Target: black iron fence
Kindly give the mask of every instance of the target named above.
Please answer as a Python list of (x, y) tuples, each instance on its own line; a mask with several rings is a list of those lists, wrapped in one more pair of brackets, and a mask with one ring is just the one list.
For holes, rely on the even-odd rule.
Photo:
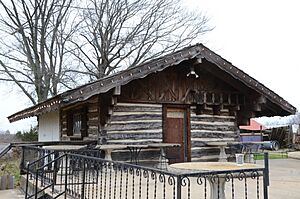
[[(82, 154), (68, 153), (61, 153), (46, 151), (42, 149), (36, 149), (36, 155), (44, 154), (44, 156), (39, 158), (35, 158), (35, 161), (29, 163), (26, 168), (27, 174), (27, 190), (26, 198), (37, 198), (42, 193), (50, 195), (54, 198), (70, 196), (74, 198), (87, 199), (145, 199), (190, 199), (197, 198), (204, 199), (247, 198), (251, 199), (268, 198), (268, 165), (267, 156), (264, 168), (239, 169), (210, 172), (180, 170), (170, 168), (168, 171), (113, 161), (107, 161), (98, 157), (94, 157), (93, 151), (78, 151)], [(32, 190), (28, 191), (31, 183)], [(34, 148), (26, 148), (29, 150), (34, 150)]]

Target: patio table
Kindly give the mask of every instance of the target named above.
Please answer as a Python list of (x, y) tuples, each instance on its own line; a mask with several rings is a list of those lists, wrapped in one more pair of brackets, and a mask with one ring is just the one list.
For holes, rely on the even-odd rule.
[(141, 149), (146, 148), (148, 148), (148, 145), (127, 145), (127, 148), (130, 152), (130, 160), (131, 158), (130, 162), (136, 164), (140, 163), (139, 162), (139, 156)]
[(111, 157), (112, 151), (120, 149), (126, 149), (127, 147), (127, 145), (115, 144), (106, 144), (104, 145), (97, 145), (96, 148), (104, 151), (105, 153), (105, 160), (113, 161), (112, 160), (112, 155)]
[(48, 150), (59, 151), (74, 151), (82, 149), (88, 146), (84, 145), (50, 145), (48, 146), (44, 146), (43, 148)]
[(220, 148), (219, 159), (218, 161), (221, 162), (227, 162), (227, 156), (225, 151), (225, 147), (229, 144), (226, 142), (210, 142), (208, 143), (207, 144), (207, 145), (212, 146), (218, 147)]
[(166, 158), (166, 154), (165, 149), (167, 148), (176, 147), (180, 147), (181, 145), (177, 143), (152, 143), (147, 145), (151, 148), (158, 148), (160, 149), (160, 153), (159, 162), (157, 166), (157, 168), (162, 169), (167, 169), (168, 165), (168, 159)]
[[(86, 148), (88, 146), (84, 145), (51, 145), (47, 146), (44, 146), (43, 148), (50, 151), (55, 151), (58, 155), (62, 155), (66, 152), (75, 151)], [(70, 168), (70, 160), (68, 160), (67, 164), (66, 162), (64, 157), (62, 161), (62, 166), (57, 172), (57, 174), (63, 175), (66, 167), (69, 168)], [(60, 167), (59, 165), (55, 165), (54, 167)], [(56, 157), (52, 158), (55, 159)]]
[(263, 141), (254, 141), (252, 142), (233, 142), (230, 144), (241, 144), (243, 147), (242, 151), (245, 155), (245, 162), (252, 163), (254, 163), (254, 158), (253, 153), (257, 151), (264, 143)]
[[(185, 171), (191, 171), (191, 170), (199, 172), (208, 171), (212, 172), (215, 171), (230, 171), (246, 169), (251, 169), (262, 168), (262, 167), (255, 164), (253, 164), (245, 163), (241, 165), (237, 165), (236, 163), (232, 162), (186, 162), (184, 163), (179, 163), (171, 164), (170, 167), (175, 169), (179, 169)], [(211, 191), (210, 198), (213, 199), (225, 199), (225, 182), (226, 184), (225, 174), (222, 176), (221, 174), (218, 178), (218, 180), (214, 180), (211, 178), (209, 178), (210, 189)], [(233, 177), (237, 178), (239, 176), (237, 175), (233, 175)]]

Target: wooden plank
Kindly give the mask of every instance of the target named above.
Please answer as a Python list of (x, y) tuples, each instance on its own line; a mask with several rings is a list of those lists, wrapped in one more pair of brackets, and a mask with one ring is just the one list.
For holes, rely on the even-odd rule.
[(202, 138), (200, 139), (205, 138), (205, 139), (210, 138), (223, 139), (227, 138), (225, 139), (230, 138), (237, 138), (238, 136), (236, 134), (232, 133), (214, 133), (216, 132), (210, 133), (196, 133), (192, 132), (192, 137), (195, 138)]
[(143, 106), (138, 105), (140, 104), (136, 104), (136, 106), (127, 106), (129, 107), (123, 106), (119, 106), (119, 105), (114, 108), (114, 111), (117, 112), (145, 112), (143, 111), (148, 112), (156, 112), (161, 113), (162, 111), (161, 107)]
[(10, 189), (14, 189), (14, 176), (9, 175), (8, 180), (7, 188)]
[(221, 119), (235, 119), (235, 117), (233, 116), (226, 116), (216, 115), (212, 115), (206, 114), (196, 115), (195, 109), (191, 109), (191, 117), (200, 118), (206, 118)]
[(148, 103), (150, 104), (146, 103), (148, 104), (142, 103), (128, 103), (120, 102), (116, 105), (118, 105), (118, 107), (147, 107), (158, 108), (162, 108), (162, 105), (160, 104), (152, 104)]
[(109, 125), (106, 129), (108, 131), (121, 131), (134, 130), (138, 130), (155, 129), (162, 129), (162, 124), (161, 122), (157, 122), (153, 123), (154, 122), (144, 123), (126, 123), (126, 121), (125, 120), (123, 124), (113, 124)]
[(194, 118), (190, 118), (192, 119), (191, 124), (194, 125), (198, 125), (203, 126), (201, 125), (210, 126), (234, 126), (235, 124), (235, 122), (233, 121), (225, 121), (227, 120), (221, 121), (217, 121), (211, 120), (207, 121), (199, 120), (194, 120)]
[(90, 126), (89, 129), (92, 130), (98, 130), (98, 126)]
[(100, 121), (96, 120), (91, 121), (89, 120), (88, 119), (87, 124), (89, 128), (93, 126), (94, 126), (98, 127), (99, 123), (99, 122)]
[(150, 142), (152, 143), (161, 142), (162, 142), (162, 139), (152, 139), (149, 138), (145, 139), (139, 139), (131, 140), (133, 139), (123, 140), (118, 140), (120, 139), (115, 140), (111, 139), (106, 142), (109, 144), (146, 144)]
[(154, 120), (150, 119), (148, 120), (126, 120), (126, 122), (124, 121), (118, 121), (112, 120), (110, 123), (110, 125), (121, 124), (138, 124), (153, 123), (162, 123), (162, 121), (160, 120)]
[(3, 175), (2, 177), (1, 175), (0, 182), (0, 190), (6, 190), (7, 188), (7, 183), (8, 175)]
[(160, 120), (162, 119), (162, 115), (151, 115), (153, 114), (145, 115), (141, 114), (137, 115), (132, 115), (128, 114), (126, 115), (121, 115), (123, 116), (117, 115), (119, 116), (113, 115), (111, 117), (111, 121), (125, 121), (130, 120), (128, 121), (137, 120)]
[(236, 140), (233, 138), (192, 138), (190, 139), (194, 142), (198, 141), (201, 142), (206, 142), (204, 143), (211, 142), (218, 142), (216, 141), (222, 142), (220, 141), (225, 142), (231, 142)]
[(192, 123), (191, 128), (193, 129), (201, 131), (206, 130), (211, 132), (214, 131), (234, 131), (232, 132), (236, 131), (237, 128), (234, 126), (221, 126), (205, 125), (193, 125)]
[(90, 134), (95, 135), (97, 135), (99, 131), (98, 132), (98, 128), (89, 128), (88, 131), (89, 136)]
[(128, 116), (132, 115), (130, 116), (137, 115), (151, 115), (149, 116), (154, 115), (162, 115), (162, 113), (160, 112), (147, 112), (143, 111), (139, 112), (135, 112), (131, 111), (133, 112), (114, 112), (114, 116)]
[(163, 136), (162, 133), (130, 133), (126, 133), (126, 131), (122, 132), (124, 133), (120, 133), (108, 134), (108, 138), (111, 140), (116, 140), (121, 139), (125, 140), (126, 139), (140, 140), (153, 139), (162, 139)]
[(99, 118), (99, 112), (98, 111), (96, 112), (88, 112), (87, 114), (89, 118)]
[(88, 106), (88, 113), (97, 113), (99, 108), (98, 105), (96, 105), (92, 107), (90, 106)]
[(158, 129), (149, 129), (139, 130), (141, 129), (137, 130), (123, 130), (107, 131), (107, 134), (124, 133), (153, 133), (151, 134), (160, 133), (162, 132), (162, 129), (160, 128), (156, 128)]
[(113, 91), (113, 95), (121, 95), (121, 86), (116, 86)]

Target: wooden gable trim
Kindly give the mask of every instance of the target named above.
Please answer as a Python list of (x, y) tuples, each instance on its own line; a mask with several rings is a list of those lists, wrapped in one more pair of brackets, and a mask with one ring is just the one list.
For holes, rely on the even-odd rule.
[(196, 44), (196, 45), (187, 47), (175, 52), (140, 65), (103, 78), (99, 80), (68, 91), (37, 105), (16, 113), (8, 117), (10, 122), (16, 121), (24, 118), (38, 115), (58, 109), (61, 105), (65, 106), (86, 100), (93, 96), (101, 93), (105, 93), (116, 87), (124, 85), (138, 78), (143, 78), (152, 73), (161, 71), (167, 68), (178, 64), (184, 61), (195, 59), (199, 62), (202, 62), (202, 58), (204, 58), (218, 67), (225, 72), (229, 74), (234, 78), (244, 83), (248, 87), (256, 91), (270, 100), (270, 101), (279, 106), (288, 113), (292, 114), (296, 112), (296, 108), (294, 107), (274, 92), (241, 70), (234, 66), (229, 62), (206, 47), (201, 44)]
[(265, 96), (271, 101), (279, 106), (291, 114), (296, 112), (296, 108), (290, 104), (285, 100), (277, 94), (256, 80), (244, 72), (233, 65), (232, 64), (204, 46), (202, 44), (202, 48), (207, 50), (202, 50), (201, 52), (202, 56), (210, 62), (213, 63), (221, 69), (231, 75), (232, 77), (237, 79), (252, 89)]
[(73, 101), (84, 100), (97, 93), (103, 93), (117, 86), (124, 85), (135, 79), (143, 78), (152, 73), (155, 72), (161, 71), (168, 67), (181, 63), (182, 61), (194, 59), (199, 60), (201, 57), (201, 63), (203, 58), (214, 64), (222, 70), (229, 74), (234, 78), (244, 83), (248, 87), (256, 91), (267, 98), (274, 103), (280, 106), (281, 108), (290, 113), (296, 113), (296, 108), (294, 107), (274, 92), (266, 87), (262, 84), (218, 55), (200, 43), (195, 45), (190, 47), (187, 47), (181, 50), (166, 56), (153, 60), (150, 62), (140, 65), (136, 67), (125, 70), (117, 74), (109, 76), (98, 81), (85, 86), (79, 89), (75, 89), (73, 92), (69, 92), (68, 95), (63, 96), (63, 98), (69, 100), (72, 104), (72, 98)]

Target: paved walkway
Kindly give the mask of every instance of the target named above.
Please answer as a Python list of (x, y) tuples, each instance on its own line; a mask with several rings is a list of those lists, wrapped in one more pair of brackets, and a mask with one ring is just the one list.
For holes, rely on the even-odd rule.
[(0, 198), (3, 199), (24, 199), (25, 197), (25, 195), (18, 189), (11, 189), (7, 190), (0, 190)]
[(298, 159), (300, 160), (300, 151), (296, 151), (294, 152), (289, 152), (288, 155), (289, 158)]
[[(298, 159), (294, 159), (288, 158), (290, 159), (276, 159), (270, 160), (270, 177), (269, 198), (272, 199), (299, 199), (300, 197), (300, 158)], [(261, 160), (258, 164), (262, 164)]]

